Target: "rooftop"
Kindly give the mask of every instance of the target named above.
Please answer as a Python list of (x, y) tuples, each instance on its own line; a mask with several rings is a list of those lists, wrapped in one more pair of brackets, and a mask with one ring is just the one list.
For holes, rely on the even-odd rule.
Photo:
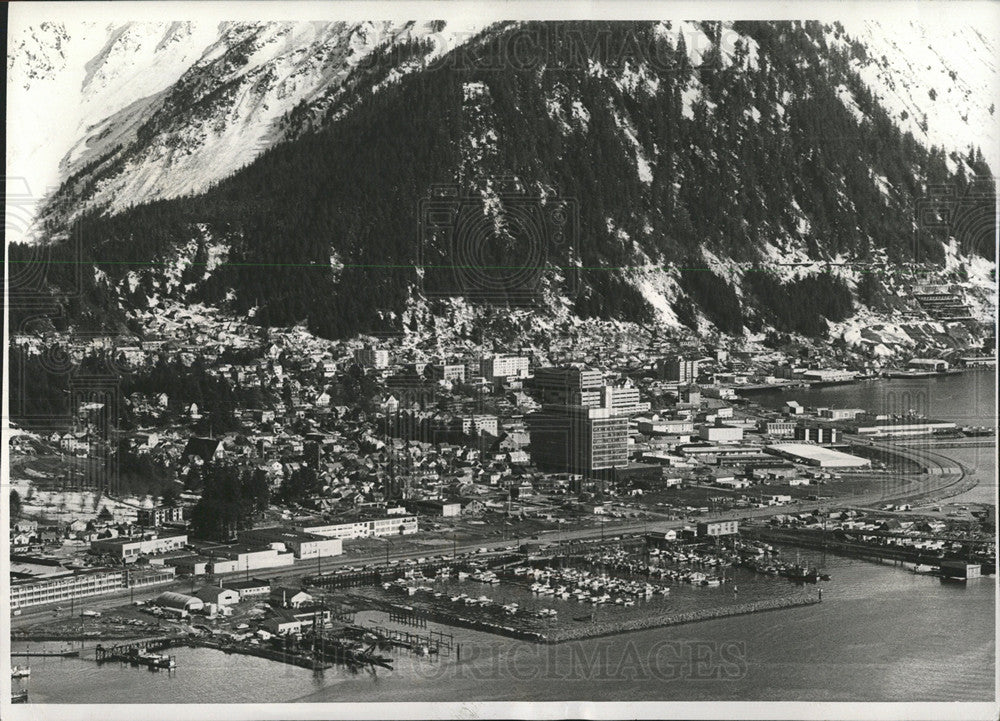
[(786, 456), (791, 456), (818, 463), (822, 466), (830, 466), (853, 467), (870, 465), (870, 460), (821, 446), (803, 443), (782, 443), (767, 446), (767, 449)]

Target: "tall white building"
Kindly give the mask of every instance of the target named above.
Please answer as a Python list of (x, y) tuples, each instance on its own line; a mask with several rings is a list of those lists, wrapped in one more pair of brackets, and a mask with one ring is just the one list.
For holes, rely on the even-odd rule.
[(529, 367), (528, 357), (500, 354), (495, 354), (482, 359), (480, 364), (481, 374), (490, 381), (513, 377), (522, 379), (528, 375)]

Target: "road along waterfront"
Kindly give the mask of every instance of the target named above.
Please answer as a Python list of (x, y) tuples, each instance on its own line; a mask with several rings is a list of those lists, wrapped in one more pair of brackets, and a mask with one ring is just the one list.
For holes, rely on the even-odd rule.
[[(400, 653), (391, 670), (353, 672), (336, 666), (319, 674), (295, 666), (203, 648), (172, 650), (178, 669), (158, 672), (74, 658), (31, 659), (30, 703), (117, 703), (313, 701), (328, 702), (609, 699), (638, 700), (958, 701), (990, 700), (994, 692), (994, 580), (957, 586), (901, 568), (803, 550), (803, 561), (827, 567), (834, 579), (823, 587), (823, 603), (803, 607), (713, 620), (547, 646), (429, 622), (428, 629), (449, 632), (462, 647), (460, 660), (454, 655), (431, 659)], [(375, 611), (358, 614), (358, 622), (393, 626), (386, 613)], [(38, 641), (14, 646), (40, 648)]]

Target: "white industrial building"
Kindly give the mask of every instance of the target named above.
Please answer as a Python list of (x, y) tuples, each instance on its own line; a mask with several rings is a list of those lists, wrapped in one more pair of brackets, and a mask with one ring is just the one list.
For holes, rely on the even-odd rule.
[(868, 467), (872, 464), (870, 460), (825, 447), (804, 443), (782, 443), (767, 446), (766, 450), (771, 453), (800, 463), (827, 468), (857, 468)]

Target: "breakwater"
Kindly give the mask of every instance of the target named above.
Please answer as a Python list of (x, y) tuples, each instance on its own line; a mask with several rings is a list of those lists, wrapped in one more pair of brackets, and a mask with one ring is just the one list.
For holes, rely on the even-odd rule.
[(820, 603), (819, 595), (795, 595), (780, 598), (768, 599), (684, 612), (651, 613), (640, 618), (611, 618), (580, 622), (579, 626), (546, 629), (542, 631), (532, 630), (471, 618), (434, 609), (415, 607), (406, 607), (380, 600), (366, 597), (364, 601), (382, 610), (397, 612), (404, 609), (410, 614), (451, 626), (462, 627), (508, 637), (545, 644), (555, 644), (570, 641), (602, 637), (667, 626), (811, 605)]
[(720, 607), (694, 610), (689, 612), (656, 614), (640, 618), (613, 620), (591, 621), (578, 627), (566, 627), (546, 633), (539, 641), (543, 643), (554, 644), (570, 641), (588, 639), (656, 628), (716, 619), (812, 605), (820, 603), (819, 596), (796, 596), (768, 599)]

